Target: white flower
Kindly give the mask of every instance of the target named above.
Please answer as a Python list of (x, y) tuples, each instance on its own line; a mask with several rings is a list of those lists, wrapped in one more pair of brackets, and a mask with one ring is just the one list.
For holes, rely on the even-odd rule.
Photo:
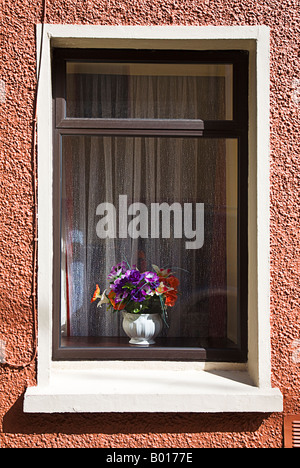
[(101, 307), (102, 305), (103, 304), (110, 303), (110, 302), (106, 295), (106, 290), (104, 290), (104, 291), (100, 297), (100, 301), (98, 302), (97, 307)]
[(158, 276), (163, 277), (167, 277), (173, 274), (171, 271), (171, 269), (167, 269), (159, 268), (158, 266), (154, 265), (152, 265), (152, 267), (157, 274)]

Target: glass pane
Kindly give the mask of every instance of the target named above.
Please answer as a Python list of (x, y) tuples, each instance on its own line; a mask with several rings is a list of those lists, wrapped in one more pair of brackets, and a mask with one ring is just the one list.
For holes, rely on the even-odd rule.
[(233, 67), (229, 64), (170, 64), (81, 62), (69, 61), (67, 65), (66, 94), (66, 107), (67, 117), (78, 118), (130, 118), (147, 119), (152, 118), (165, 119), (232, 120), (232, 79)]
[(123, 261), (136, 265), (140, 272), (151, 271), (153, 264), (165, 268), (170, 268), (179, 281), (179, 293), (174, 306), (168, 309), (168, 326), (164, 326), (160, 338), (171, 340), (179, 346), (190, 346), (212, 340), (224, 343), (238, 343), (237, 270), (237, 212), (238, 202), (237, 141), (233, 139), (213, 139), (143, 137), (62, 136), (62, 153), (61, 300), (61, 325), (63, 344), (80, 342), (80, 337), (94, 337), (95, 343), (101, 343), (101, 338), (124, 337), (124, 342), (128, 343), (122, 328), (122, 318), (120, 312), (112, 313), (105, 304), (101, 308), (90, 302), (97, 283), (102, 293), (109, 285), (108, 276), (113, 266)]

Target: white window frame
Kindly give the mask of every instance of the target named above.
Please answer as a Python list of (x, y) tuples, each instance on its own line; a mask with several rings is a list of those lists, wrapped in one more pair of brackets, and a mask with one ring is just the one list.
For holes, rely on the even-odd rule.
[[(25, 412), (235, 412), (282, 412), (282, 396), (279, 390), (271, 386), (271, 363), (269, 286), (270, 276), (269, 253), (269, 38), (269, 28), (265, 26), (232, 26), (224, 27), (204, 26), (116, 26), (60, 25), (37, 25), (37, 40), (38, 58), (41, 39), (43, 43), (38, 98), (38, 352), (37, 385), (26, 390), (24, 402)], [(249, 197), (248, 231), (249, 237), (248, 306), (248, 360), (247, 364), (229, 363), (161, 362), (69, 361), (52, 362), (52, 303), (53, 247), (52, 165), (53, 153), (52, 135), (51, 52), (52, 47), (93, 48), (118, 48), (220, 50), (244, 49), (249, 51), (250, 62), (249, 81)]]

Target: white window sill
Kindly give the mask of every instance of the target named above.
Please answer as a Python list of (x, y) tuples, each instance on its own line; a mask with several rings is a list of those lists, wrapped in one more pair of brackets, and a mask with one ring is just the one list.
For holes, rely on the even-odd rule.
[(282, 395), (278, 389), (270, 388), (260, 388), (253, 386), (246, 371), (228, 370), (198, 370), (134, 369), (122, 370), (114, 368), (91, 368), (85, 369), (72, 368), (51, 370), (51, 376), (49, 385), (28, 388), (25, 394), (24, 409), (25, 413), (36, 413), (112, 412), (204, 412), (208, 413), (225, 412), (282, 412)]

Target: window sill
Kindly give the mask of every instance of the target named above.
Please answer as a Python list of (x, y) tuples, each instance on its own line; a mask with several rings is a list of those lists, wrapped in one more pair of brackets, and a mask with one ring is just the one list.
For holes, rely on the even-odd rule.
[(102, 361), (107, 359), (122, 360), (143, 360), (148, 361), (152, 360), (161, 361), (183, 361), (230, 362), (245, 362), (247, 358), (247, 353), (242, 350), (233, 342), (226, 338), (174, 338), (158, 337), (155, 339), (156, 343), (150, 347), (139, 347), (130, 345), (128, 337), (93, 337), (78, 336), (74, 337), (61, 337), (61, 346), (53, 349), (53, 357), (55, 360), (64, 361), (80, 359), (89, 360), (89, 359)]
[(234, 412), (282, 412), (282, 395), (278, 389), (270, 388), (258, 388), (253, 385), (246, 371), (236, 370), (209, 370), (189, 369), (185, 370), (149, 369), (141, 370), (141, 368), (123, 370), (105, 367), (100, 369), (92, 366), (88, 368), (79, 368), (74, 367), (66, 369), (60, 368), (51, 371), (50, 384), (45, 386), (41, 385), (28, 388), (25, 394), (24, 409), (25, 413), (62, 413), (89, 412), (93, 413), (124, 412), (197, 412), (201, 413)]

